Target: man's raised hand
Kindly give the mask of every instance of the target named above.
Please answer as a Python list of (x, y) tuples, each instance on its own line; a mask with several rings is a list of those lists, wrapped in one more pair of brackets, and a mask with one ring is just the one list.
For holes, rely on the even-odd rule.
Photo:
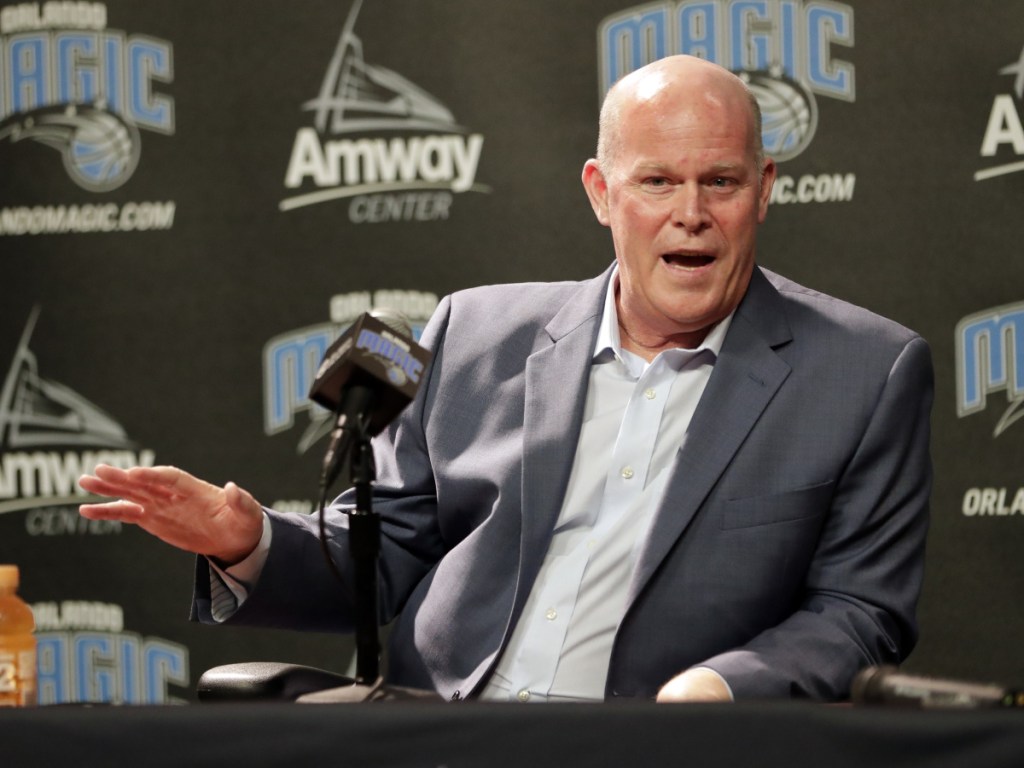
[(93, 494), (114, 499), (106, 502), (81, 504), (81, 516), (95, 520), (114, 520), (134, 524), (175, 547), (212, 558), (229, 565), (239, 561), (255, 549), (262, 535), (263, 517), (262, 508), (250, 494), (231, 482), (220, 488), (197, 478), (175, 467), (168, 466), (122, 469), (100, 464), (91, 475), (83, 475), (79, 481), (80, 487)]

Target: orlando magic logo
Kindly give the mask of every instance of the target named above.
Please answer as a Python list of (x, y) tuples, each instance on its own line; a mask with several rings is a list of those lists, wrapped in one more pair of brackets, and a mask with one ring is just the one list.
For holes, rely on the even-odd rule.
[(957, 411), (960, 418), (985, 410), (988, 396), (992, 392), (1005, 391), (1010, 404), (994, 428), (994, 436), (998, 436), (1024, 415), (1024, 302), (988, 310), (963, 318), (956, 327)]
[(32, 14), (4, 14), (0, 48), (0, 112), (0, 138), (15, 142), (31, 140), (57, 151), (70, 178), (81, 187), (92, 192), (110, 191), (122, 185), (134, 174), (141, 152), (140, 128), (174, 134), (173, 100), (156, 92), (155, 81), (170, 82), (173, 69), (171, 44), (148, 37), (136, 37), (105, 28), (106, 12), (103, 4), (93, 4), (103, 11), (80, 19), (81, 29), (59, 15), (42, 18)]
[(362, 330), (356, 344), (356, 348), (365, 350), (378, 361), (386, 373), (387, 379), (396, 386), (403, 387), (409, 382), (419, 383), (424, 364), (410, 351), (409, 345), (396, 336), (389, 334), (379, 334), (369, 330)]
[(766, 152), (779, 162), (795, 158), (811, 144), (819, 121), (815, 95), (851, 102), (855, 100), (854, 65), (832, 57), (833, 45), (853, 45), (853, 9), (837, 2), (821, 3), (798, 0), (752, 0), (746, 2), (679, 0), (674, 3), (646, 4), (625, 9), (602, 20), (599, 30), (601, 97), (621, 77), (653, 61), (675, 53), (695, 55), (721, 65), (745, 78), (758, 101), (763, 117), (763, 141)]

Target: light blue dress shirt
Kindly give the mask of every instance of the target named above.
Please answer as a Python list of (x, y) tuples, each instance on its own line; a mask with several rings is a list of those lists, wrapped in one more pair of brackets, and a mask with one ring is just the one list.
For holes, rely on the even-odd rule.
[(664, 490), (674, 458), (688, 437), (687, 430), (731, 322), (731, 315), (716, 326), (697, 349), (666, 349), (649, 362), (621, 347), (615, 299), (617, 272), (610, 282), (591, 368), (583, 421), (568, 487), (549, 549), (521, 617), (482, 695), (485, 700), (540, 701), (603, 701), (607, 672), (616, 630), (625, 610), (630, 579), (639, 549)]

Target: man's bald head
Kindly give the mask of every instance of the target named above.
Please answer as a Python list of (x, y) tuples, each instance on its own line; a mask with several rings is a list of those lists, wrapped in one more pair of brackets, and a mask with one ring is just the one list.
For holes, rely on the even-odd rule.
[(750, 139), (759, 172), (763, 169), (765, 160), (761, 132), (761, 112), (755, 96), (740, 78), (718, 65), (693, 56), (677, 55), (657, 60), (627, 75), (614, 84), (607, 94), (601, 109), (597, 153), (598, 164), (606, 173), (610, 172), (619, 145), (621, 120), (627, 119), (631, 110), (657, 104), (669, 98), (708, 99), (716, 100), (739, 99), (746, 101)]

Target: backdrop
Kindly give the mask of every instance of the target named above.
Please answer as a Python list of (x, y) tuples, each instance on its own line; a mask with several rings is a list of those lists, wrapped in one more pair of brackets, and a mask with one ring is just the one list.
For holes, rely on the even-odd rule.
[(30, 2), (0, 6), (0, 562), (18, 563), (39, 624), (41, 700), (155, 702), (191, 699), (198, 674), (217, 663), (274, 658), (345, 669), (353, 646), (342, 637), (201, 627), (186, 622), (193, 559), (125, 526), (80, 520), (75, 478), (97, 464), (174, 463), (218, 484), (233, 478), (269, 505), (308, 515), (316, 492), (324, 417), (304, 398), (325, 346), (360, 312), (379, 305), (403, 309), (420, 329), (441, 295), (480, 283), (588, 278), (613, 259), (609, 233), (595, 222), (578, 179), (593, 150), (600, 99), (617, 77), (657, 57), (689, 51), (746, 74), (765, 111), (765, 144), (780, 161), (780, 176), (759, 245), (760, 263), (808, 285), (868, 307), (920, 331), (933, 347), (937, 379), (933, 448), (936, 477), (920, 644), (907, 667), (921, 673), (1005, 682), (1022, 682), (1024, 531), (1024, 263), (1018, 255), (1024, 227), (1024, 3), (1019, 0), (854, 0), (716, 0), (632, 3), (628, 0), (249, 0), (112, 0), (108, 2)]

